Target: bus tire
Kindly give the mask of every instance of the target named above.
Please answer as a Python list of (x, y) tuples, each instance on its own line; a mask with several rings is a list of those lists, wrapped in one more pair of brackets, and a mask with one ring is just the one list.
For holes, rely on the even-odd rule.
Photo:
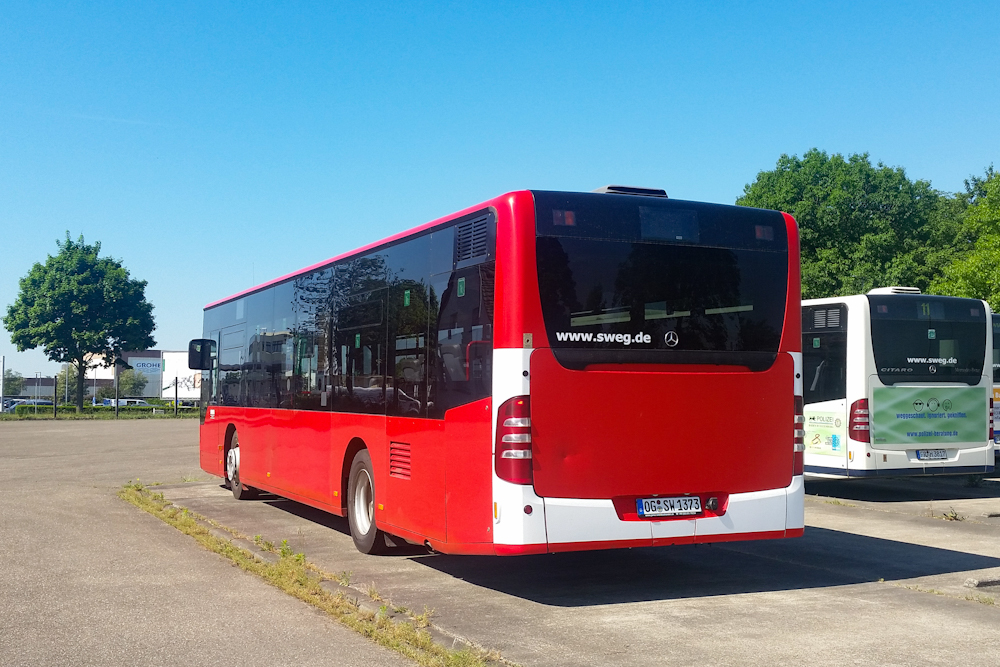
[(227, 453), (226, 462), (226, 476), (229, 482), (234, 498), (238, 500), (252, 499), (257, 497), (257, 490), (251, 487), (244, 485), (240, 480), (240, 448), (237, 434), (234, 430)]
[(351, 535), (356, 547), (361, 553), (376, 554), (384, 553), (387, 549), (384, 533), (376, 527), (374, 513), (374, 477), (370, 455), (367, 449), (362, 449), (355, 456), (351, 466), (348, 482), (347, 513)]

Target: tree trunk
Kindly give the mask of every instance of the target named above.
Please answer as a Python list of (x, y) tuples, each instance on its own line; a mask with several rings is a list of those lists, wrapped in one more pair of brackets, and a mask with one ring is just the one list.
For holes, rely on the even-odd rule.
[(77, 390), (76, 397), (76, 409), (77, 413), (81, 413), (83, 410), (83, 403), (85, 380), (85, 371), (86, 367), (84, 359), (81, 358), (76, 361), (78, 375), (76, 379)]

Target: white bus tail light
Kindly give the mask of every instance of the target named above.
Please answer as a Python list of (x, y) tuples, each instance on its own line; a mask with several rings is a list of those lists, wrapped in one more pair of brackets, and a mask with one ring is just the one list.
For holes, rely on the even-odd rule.
[(867, 399), (861, 399), (852, 403), (850, 411), (849, 437), (854, 440), (861, 442), (870, 443), (870, 426), (869, 405)]
[(804, 414), (804, 404), (802, 396), (794, 396), (793, 442), (793, 475), (799, 475), (803, 474), (804, 462), (804, 452), (805, 448), (804, 441), (805, 434), (804, 425), (805, 421)]
[(498, 477), (511, 483), (529, 485), (533, 483), (532, 460), (532, 445), (529, 397), (519, 396), (510, 399), (500, 406), (498, 413), (498, 421), (495, 452), (495, 467)]
[(990, 397), (989, 422), (989, 440), (992, 441), (994, 440), (994, 430), (995, 426), (994, 417), (994, 399)]

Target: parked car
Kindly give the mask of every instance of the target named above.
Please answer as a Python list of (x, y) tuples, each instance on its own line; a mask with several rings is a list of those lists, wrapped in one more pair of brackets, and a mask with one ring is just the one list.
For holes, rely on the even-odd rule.
[(53, 404), (52, 400), (38, 399), (25, 399), (17, 400), (11, 403), (3, 412), (11, 413), (15, 412), (17, 407), (21, 405), (36, 406), (40, 407), (43, 406), (52, 406)]
[[(149, 406), (151, 405), (142, 399), (127, 398), (118, 399), (118, 407), (137, 406)], [(113, 407), (115, 404), (115, 399), (103, 399), (103, 405)]]

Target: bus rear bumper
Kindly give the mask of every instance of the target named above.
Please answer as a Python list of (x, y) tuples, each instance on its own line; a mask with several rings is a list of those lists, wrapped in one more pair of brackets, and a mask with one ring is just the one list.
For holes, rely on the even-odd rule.
[(789, 487), (741, 494), (731, 494), (724, 515), (698, 518), (659, 520), (621, 520), (611, 499), (587, 499), (543, 498), (545, 522), (546, 543), (516, 544), (495, 544), (496, 554), (505, 555), (617, 548), (780, 538), (801, 536), (804, 529), (804, 485), (802, 476), (794, 476)]
[[(917, 455), (917, 448), (893, 450), (869, 448), (866, 456), (855, 458), (848, 468), (805, 465), (805, 473), (810, 476), (834, 478), (888, 477), (987, 474), (994, 472), (995, 468), (994, 444), (990, 442), (984, 446), (940, 447), (946, 451), (947, 459), (921, 461)], [(933, 449), (933, 445), (928, 445), (927, 449)]]

